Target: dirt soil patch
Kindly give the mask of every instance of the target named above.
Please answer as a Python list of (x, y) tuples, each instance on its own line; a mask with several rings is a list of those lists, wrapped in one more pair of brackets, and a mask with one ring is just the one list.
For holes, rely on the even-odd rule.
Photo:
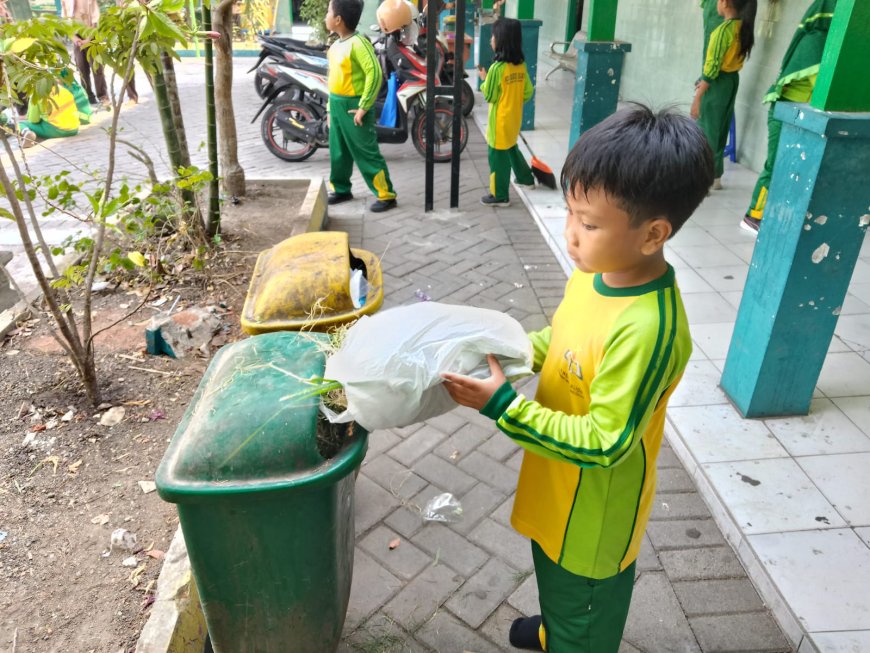
[[(271, 184), (253, 188), (250, 198), (226, 211), (234, 217), (225, 221), (223, 247), (204, 273), (189, 274), (176, 284), (153, 288), (143, 309), (100, 336), (97, 346), (97, 363), (104, 404), (97, 409), (86, 400), (72, 367), (49, 334), (47, 314), (20, 324), (0, 345), (0, 525), (0, 651), (20, 653), (131, 653), (149, 612), (162, 559), (178, 523), (174, 506), (162, 502), (153, 488), (154, 474), (172, 435), (211, 358), (198, 354), (180, 360), (146, 355), (144, 330), (153, 314), (175, 303), (175, 311), (194, 306), (207, 307), (221, 318), (221, 329), (211, 341), (210, 352), (241, 337), (238, 319), (257, 252), (306, 227), (308, 218), (295, 215), (307, 187), (307, 181), (299, 196), (270, 195)], [(142, 302), (144, 289), (120, 287), (95, 297), (96, 323), (108, 325)], [(132, 548), (109, 547), (116, 528), (136, 535)], [(124, 417), (114, 426), (103, 425), (109, 411)]]

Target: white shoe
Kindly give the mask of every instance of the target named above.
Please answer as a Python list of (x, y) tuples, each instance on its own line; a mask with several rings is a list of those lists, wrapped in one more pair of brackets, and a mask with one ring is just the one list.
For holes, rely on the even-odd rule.
[(37, 138), (34, 132), (27, 128), (23, 128), (20, 132), (21, 143), (21, 147), (25, 149), (33, 147), (36, 144)]
[(712, 190), (722, 190), (723, 188), (721, 181), (721, 177), (719, 178), (715, 178), (712, 185)]
[(536, 188), (536, 184), (534, 182), (530, 184), (523, 184), (518, 182), (514, 182), (518, 187), (527, 190), (533, 190)]

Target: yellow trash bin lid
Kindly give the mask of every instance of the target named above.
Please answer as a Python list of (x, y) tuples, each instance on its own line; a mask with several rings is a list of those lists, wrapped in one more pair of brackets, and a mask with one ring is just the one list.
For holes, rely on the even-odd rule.
[[(241, 319), (242, 329), (250, 335), (282, 330), (298, 330), (304, 328), (320, 331), (356, 320), (361, 316), (375, 312), (383, 304), (383, 281), (379, 259), (372, 253), (362, 249), (350, 248), (347, 234), (343, 232), (312, 232), (289, 238), (260, 253), (247, 294)], [(368, 288), (365, 303), (358, 308), (354, 306), (350, 292), (351, 254), (365, 263)]]

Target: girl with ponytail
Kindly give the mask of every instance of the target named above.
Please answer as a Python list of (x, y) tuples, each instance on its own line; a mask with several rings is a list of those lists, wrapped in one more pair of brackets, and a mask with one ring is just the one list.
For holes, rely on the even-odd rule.
[(724, 168), (723, 155), (734, 110), (734, 105), (739, 82), (739, 72), (754, 46), (754, 25), (757, 6), (757, 0), (717, 0), (717, 12), (726, 20), (711, 33), (701, 77), (696, 86), (696, 90), (691, 109), (691, 116), (698, 121), (714, 153), (715, 177), (713, 188), (719, 189)]

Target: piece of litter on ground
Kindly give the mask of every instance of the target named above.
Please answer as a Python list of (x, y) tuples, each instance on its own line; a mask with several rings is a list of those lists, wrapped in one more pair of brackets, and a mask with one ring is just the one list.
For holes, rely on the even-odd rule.
[(121, 561), (121, 565), (125, 567), (136, 567), (138, 563), (136, 556), (130, 556)]
[(524, 284), (518, 282), (514, 282), (514, 284), (513, 284), (515, 288), (520, 289), (524, 287)]
[(101, 525), (106, 525), (109, 521), (109, 514), (99, 514), (90, 520), (92, 524)]
[(110, 551), (117, 547), (121, 549), (132, 550), (135, 548), (137, 542), (137, 538), (135, 534), (123, 528), (118, 528), (111, 533), (110, 540)]
[(70, 409), (61, 417), (61, 421), (64, 422), (69, 422), (73, 420), (75, 413), (74, 409)]
[(6, 539), (6, 538), (8, 534), (6, 531), (0, 531), (0, 542), (1, 542)]
[(122, 406), (118, 406), (108, 409), (101, 417), (99, 423), (102, 425), (111, 427), (116, 425), (122, 421), (125, 415), (126, 409)]
[(145, 572), (146, 568), (147, 568), (145, 564), (142, 564), (133, 571), (130, 575), (130, 582), (134, 588), (139, 585), (141, 575)]
[(415, 297), (421, 301), (431, 301), (431, 297), (426, 293), (422, 290), (418, 288), (415, 292)]
[(155, 482), (151, 481), (143, 480), (139, 480), (138, 484), (143, 493), (147, 494), (156, 490), (156, 486)]
[(159, 560), (163, 560), (165, 556), (165, 552), (161, 550), (153, 549), (146, 552), (146, 555), (154, 559)]
[(83, 463), (83, 459), (80, 459), (75, 462), (71, 464), (68, 465), (68, 471), (72, 474), (76, 474), (79, 468)]
[(391, 551), (395, 549), (401, 544), (401, 540), (398, 538), (396, 538), (389, 542), (388, 547)]

